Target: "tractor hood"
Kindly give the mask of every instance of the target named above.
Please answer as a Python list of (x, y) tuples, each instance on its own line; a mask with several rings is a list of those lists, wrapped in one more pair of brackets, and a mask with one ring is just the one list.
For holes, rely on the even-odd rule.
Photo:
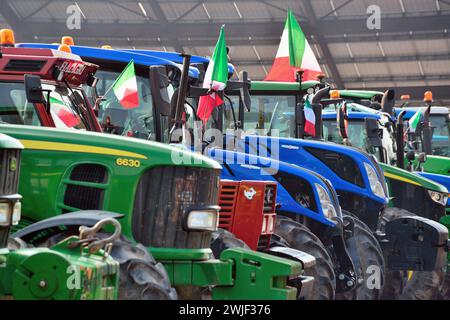
[[(77, 153), (91, 158), (100, 157), (107, 157), (117, 159), (123, 159), (137, 161), (135, 165), (136, 169), (168, 164), (199, 167), (215, 169), (221, 169), (221, 166), (216, 162), (206, 157), (187, 150), (182, 150), (178, 148), (160, 143), (131, 138), (85, 131), (71, 130), (62, 130), (51, 128), (45, 128), (21, 125), (6, 125), (2, 124), (0, 127), (0, 132), (19, 140), (24, 146), (26, 150), (46, 150)], [(126, 163), (122, 166), (128, 166)]]
[[(410, 184), (417, 185), (429, 190), (444, 193), (448, 193), (447, 188), (443, 185), (436, 179), (430, 180), (429, 177), (418, 172), (414, 173), (389, 165), (382, 163), (379, 164), (383, 171), (386, 178), (402, 181)], [(441, 176), (444, 179), (449, 181), (448, 177)], [(448, 183), (450, 186), (450, 181)]]
[[(315, 172), (330, 180), (333, 185), (336, 189), (361, 195), (367, 197), (376, 202), (381, 203), (388, 203), (387, 189), (382, 171), (372, 156), (355, 148), (343, 146), (338, 144), (318, 141), (286, 138), (246, 136), (244, 141), (246, 153), (255, 154), (261, 154), (262, 150), (267, 153), (267, 157), (297, 165)], [(376, 176), (384, 191), (377, 195), (371, 190), (374, 186), (370, 184), (367, 170), (372, 170), (376, 172)]]
[(273, 159), (248, 154), (239, 152), (220, 149), (211, 148), (206, 151), (209, 156), (223, 165), (221, 178), (238, 181), (243, 180), (273, 181), (278, 183), (277, 198), (278, 210), (308, 217), (321, 223), (333, 227), (336, 225), (336, 221), (327, 216), (325, 212), (326, 208), (322, 208), (321, 204), (324, 199), (319, 196), (319, 189), (323, 190), (327, 193), (327, 197), (332, 204), (338, 220), (342, 218), (341, 211), (336, 191), (328, 180), (313, 171)]

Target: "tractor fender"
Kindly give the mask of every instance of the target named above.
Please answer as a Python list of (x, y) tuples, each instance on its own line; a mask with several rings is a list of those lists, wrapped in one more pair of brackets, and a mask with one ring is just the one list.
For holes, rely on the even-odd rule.
[(30, 236), (38, 233), (47, 229), (56, 227), (61, 226), (85, 226), (90, 227), (94, 225), (101, 220), (108, 218), (120, 219), (124, 215), (116, 213), (107, 211), (95, 210), (84, 210), (82, 211), (72, 212), (55, 216), (35, 223), (20, 230), (11, 235), (12, 238), (26, 238)]
[(386, 240), (381, 242), (383, 248), (387, 254), (387, 264), (389, 269), (396, 270), (432, 271), (442, 268), (446, 265), (446, 258), (448, 247), (448, 228), (439, 223), (426, 218), (414, 216), (405, 216), (393, 220), (386, 223), (385, 230)]

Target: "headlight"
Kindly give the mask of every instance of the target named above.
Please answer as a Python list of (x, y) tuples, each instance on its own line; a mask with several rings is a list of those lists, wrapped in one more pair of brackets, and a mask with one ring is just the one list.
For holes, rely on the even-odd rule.
[(365, 170), (367, 174), (370, 186), (373, 193), (379, 197), (383, 198), (386, 197), (383, 186), (381, 183), (379, 178), (372, 166), (368, 163), (365, 162), (364, 165)]
[(324, 187), (317, 183), (315, 183), (315, 187), (317, 191), (319, 198), (321, 207), (324, 214), (327, 219), (332, 220), (332, 218), (336, 217), (337, 215), (334, 205), (328, 193)]
[(435, 191), (427, 190), (429, 195), (433, 201), (442, 205), (445, 206), (447, 202), (448, 195), (444, 193), (437, 192)]
[(4, 202), (0, 202), (0, 226), (10, 226), (11, 224), (11, 220), (10, 222), (11, 216), (11, 207), (9, 203)]
[(19, 201), (17, 201), (14, 206), (13, 211), (13, 216), (12, 223), (13, 225), (17, 225), (21, 219), (21, 202)]
[(188, 213), (186, 221), (186, 226), (188, 230), (195, 231), (216, 231), (218, 227), (218, 211), (214, 210), (193, 210)]

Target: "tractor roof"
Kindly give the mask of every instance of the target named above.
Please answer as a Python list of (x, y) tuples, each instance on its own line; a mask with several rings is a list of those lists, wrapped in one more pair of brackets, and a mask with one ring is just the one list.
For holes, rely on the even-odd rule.
[[(397, 113), (398, 115), (401, 111), (406, 110), (406, 112), (403, 118), (403, 119), (407, 120), (411, 118), (417, 111), (425, 111), (427, 107), (407, 107), (405, 108), (395, 108), (396, 115)], [(432, 106), (431, 109), (431, 115), (448, 115), (450, 110), (446, 107)]]
[[(349, 120), (363, 120), (367, 118), (371, 118), (379, 120), (382, 116), (379, 114), (363, 112), (357, 112), (349, 111), (347, 112)], [(325, 111), (322, 115), (322, 119), (327, 120), (336, 120), (337, 116), (336, 112), (329, 111)]]
[(376, 96), (383, 96), (383, 92), (375, 91), (355, 90), (339, 90), (340, 96), (343, 97), (353, 98), (364, 99), (371, 99)]
[[(146, 66), (155, 66), (159, 65), (164, 66), (172, 66), (181, 69), (181, 67), (178, 63), (182, 58), (180, 57), (176, 59), (177, 53), (171, 53), (171, 55), (163, 55), (158, 51), (134, 50), (108, 49), (83, 46), (70, 46), (72, 53), (79, 55), (85, 59), (104, 60), (111, 60), (126, 63), (133, 60), (135, 64)], [(55, 49), (59, 46), (55, 44), (35, 43), (21, 43), (16, 45), (17, 47), (36, 48), (46, 48)], [(190, 67), (189, 74), (190, 77), (199, 78), (199, 70), (193, 67)], [(157, 55), (151, 55), (152, 51)], [(178, 62), (176, 62), (170, 59), (174, 59)]]
[[(293, 91), (300, 92), (300, 84), (296, 82), (281, 82), (261, 81), (251, 81), (251, 91)], [(301, 90), (305, 90), (309, 88), (314, 87), (320, 83), (317, 81), (306, 81), (301, 83)]]
[(82, 61), (78, 55), (56, 50), (50, 49), (17, 48), (13, 47), (1, 47), (0, 70), (0, 75), (15, 76), (22, 76), (25, 74), (39, 75), (44, 80), (61, 81), (65, 80), (71, 84), (77, 86), (86, 82), (87, 78), (97, 72), (98, 66), (94, 64)]

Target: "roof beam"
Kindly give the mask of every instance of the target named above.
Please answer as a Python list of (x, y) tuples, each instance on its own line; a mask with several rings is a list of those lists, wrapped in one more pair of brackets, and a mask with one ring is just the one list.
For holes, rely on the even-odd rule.
[[(171, 25), (168, 20), (158, 1), (156, 0), (148, 0), (148, 2), (158, 20), (160, 26), (164, 27), (166, 33), (171, 29)], [(177, 52), (183, 52), (184, 50), (180, 43), (179, 43), (177, 35), (172, 33), (168, 38), (170, 43), (171, 43)], [(161, 35), (164, 34), (162, 31)]]
[(10, 1), (0, 1), (0, 12), (5, 20), (10, 26), (11, 28), (15, 30), (16, 36), (17, 34), (20, 38), (26, 34), (26, 30), (28, 30), (24, 25), (24, 24), (21, 18), (16, 14), (15, 10), (13, 10), (9, 2)]
[[(381, 84), (386, 82), (417, 81), (430, 81), (443, 80), (450, 81), (450, 75), (429, 75), (423, 76), (419, 75), (403, 76), (394, 76), (384, 75), (382, 76), (362, 76), (361, 78), (357, 77), (347, 77), (343, 79), (345, 83), (364, 82), (364, 83), (373, 82), (380, 82)], [(448, 86), (447, 89), (448, 92)]]
[[(398, 17), (384, 17), (381, 33), (366, 29), (366, 18), (344, 19), (323, 19), (314, 28), (309, 21), (301, 21), (302, 28), (307, 35), (314, 35), (320, 32), (328, 40), (334, 37), (339, 39), (335, 40), (342, 43), (344, 33), (349, 39), (353, 36), (365, 36), (369, 39), (387, 36), (393, 33), (413, 34), (432, 31), (436, 32), (441, 31), (443, 36), (445, 29), (450, 30), (450, 14), (425, 17), (401, 17), (401, 24)], [(219, 30), (224, 21), (196, 21), (188, 22), (184, 20), (167, 26), (167, 18), (163, 19), (166, 23), (147, 22), (143, 23), (115, 22), (104, 21), (96, 22), (84, 21), (83, 26), (83, 34), (88, 34), (92, 37), (104, 38), (113, 36), (118, 38), (123, 37), (130, 37), (134, 35), (144, 36), (148, 39), (175, 37), (179, 39), (196, 38), (203, 38), (206, 30)], [(235, 21), (227, 21), (226, 25), (227, 39), (234, 38), (261, 38), (280, 39), (285, 20), (261, 21), (237, 20)], [(5, 18), (10, 19), (18, 31), (24, 27), (28, 30), (33, 30), (33, 35), (40, 36), (48, 36), (50, 30), (54, 31), (57, 35), (68, 31), (65, 25), (66, 20), (59, 20), (47, 22), (39, 22), (31, 18), (26, 22), (22, 22), (14, 15), (9, 12), (4, 13)], [(161, 18), (158, 13), (157, 6), (162, 11), (156, 0), (147, 0), (152, 2), (156, 14)], [(12, 11), (8, 4), (2, 1), (1, 6)], [(131, 29), (134, 34), (129, 34)]]
[[(388, 56), (354, 57), (334, 58), (335, 64), (360, 63), (371, 63), (394, 62), (424, 61), (448, 60), (450, 64), (450, 53), (443, 54), (416, 55), (412, 56)], [(235, 59), (231, 59), (231, 63), (238, 65), (261, 65), (259, 64), (269, 65), (273, 63), (273, 57), (268, 59), (262, 59), (259, 61), (255, 60)], [(322, 59), (318, 59), (320, 64), (326, 64), (326, 60)]]
[(327, 76), (332, 78), (335, 83), (338, 87), (344, 87), (344, 83), (337, 68), (336, 64), (329, 48), (319, 27), (320, 23), (317, 18), (314, 11), (312, 6), (309, 0), (303, 0), (302, 3), (309, 22), (310, 27), (315, 31), (308, 34), (314, 34), (314, 38), (319, 46), (327, 63), (327, 66), (331, 73), (331, 74)]

